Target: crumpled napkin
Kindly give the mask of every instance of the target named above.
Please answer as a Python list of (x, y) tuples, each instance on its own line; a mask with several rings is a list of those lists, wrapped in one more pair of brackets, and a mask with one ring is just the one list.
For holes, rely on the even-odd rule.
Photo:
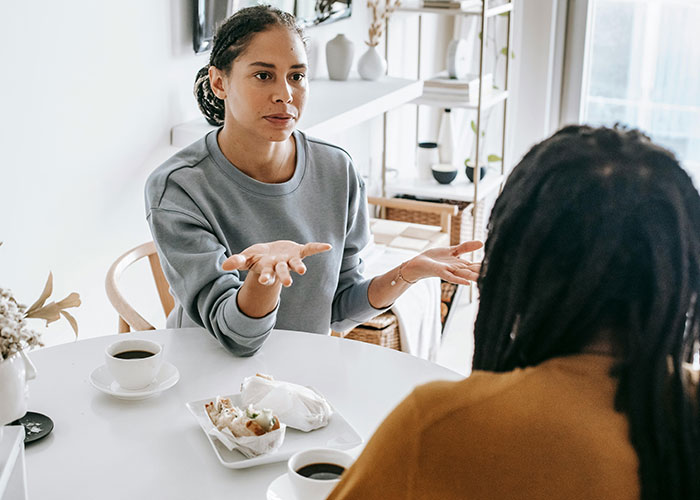
[(310, 388), (287, 382), (278, 381), (267, 375), (263, 376), (258, 375), (244, 378), (241, 388), (241, 401), (245, 405), (253, 404), (256, 408), (270, 408), (281, 422), (292, 428), (307, 432), (328, 425), (333, 410), (325, 397)]
[(217, 438), (229, 451), (237, 449), (248, 458), (252, 458), (260, 455), (274, 452), (278, 450), (282, 444), (284, 439), (286, 429), (286, 425), (280, 421), (280, 428), (266, 433), (260, 436), (247, 436), (237, 437), (227, 428), (220, 430), (216, 428), (205, 413), (204, 417), (206, 421), (205, 425), (207, 433)]

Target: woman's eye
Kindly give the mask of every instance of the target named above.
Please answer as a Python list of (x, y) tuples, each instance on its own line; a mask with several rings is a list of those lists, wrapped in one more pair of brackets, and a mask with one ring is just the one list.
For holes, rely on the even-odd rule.
[(305, 74), (301, 73), (296, 73), (291, 76), (292, 80), (296, 81), (300, 81), (304, 79), (305, 78)]
[(258, 73), (254, 76), (257, 78), (262, 81), (269, 80), (271, 77), (272, 76), (268, 73), (264, 73)]

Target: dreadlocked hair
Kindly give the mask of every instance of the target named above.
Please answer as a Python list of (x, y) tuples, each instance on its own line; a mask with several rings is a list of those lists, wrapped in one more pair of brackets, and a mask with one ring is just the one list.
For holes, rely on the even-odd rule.
[(475, 327), (474, 369), (502, 372), (535, 365), (551, 358), (578, 353), (602, 334), (610, 336), (620, 355), (612, 373), (619, 381), (614, 405), (628, 417), (631, 441), (638, 455), (642, 499), (700, 498), (700, 417), (697, 404), (700, 399), (697, 384), (690, 382), (685, 364), (697, 350), (700, 325), (700, 196), (673, 155), (634, 130), (569, 126), (534, 147), (514, 169), (492, 211), (481, 274), (479, 279), (480, 305)]
[(195, 77), (194, 93), (200, 110), (211, 125), (219, 126), (224, 124), (225, 110), (224, 101), (218, 98), (211, 89), (208, 71), (210, 66), (214, 66), (228, 74), (235, 59), (245, 51), (254, 36), (273, 27), (283, 27), (299, 35), (302, 41), (306, 44), (303, 31), (296, 23), (293, 15), (267, 5), (259, 5), (238, 10), (218, 28), (213, 40), (213, 47), (211, 51), (209, 64), (200, 69)]

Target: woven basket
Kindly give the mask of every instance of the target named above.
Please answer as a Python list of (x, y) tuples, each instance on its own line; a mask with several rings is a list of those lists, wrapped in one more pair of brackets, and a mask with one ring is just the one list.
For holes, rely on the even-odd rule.
[[(450, 245), (456, 245), (464, 241), (475, 239), (484, 240), (486, 231), (485, 208), (485, 203), (478, 203), (476, 213), (477, 220), (476, 229), (476, 233), (472, 236), (473, 224), (473, 205), (470, 203), (451, 200), (440, 200), (441, 203), (446, 203), (458, 206), (458, 215), (451, 217), (450, 238)], [(437, 226), (441, 226), (440, 216), (436, 214), (403, 209), (392, 208), (386, 207), (386, 218), (392, 220)]]
[(356, 327), (344, 336), (343, 338), (361, 341), (386, 347), (400, 351), (400, 339), (397, 318), (392, 312), (385, 312), (370, 320)]

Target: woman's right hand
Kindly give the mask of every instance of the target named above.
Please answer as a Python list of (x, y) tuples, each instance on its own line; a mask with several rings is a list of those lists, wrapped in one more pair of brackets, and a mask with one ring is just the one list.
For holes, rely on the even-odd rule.
[(290, 269), (300, 275), (306, 273), (306, 267), (302, 261), (306, 257), (332, 249), (331, 244), (314, 242), (305, 244), (300, 244), (287, 240), (279, 240), (274, 242), (255, 244), (238, 253), (231, 256), (223, 262), (222, 267), (224, 271), (239, 270), (247, 270), (258, 275), (257, 280), (261, 285), (273, 285), (278, 279), (283, 286), (288, 287), (292, 284)]

